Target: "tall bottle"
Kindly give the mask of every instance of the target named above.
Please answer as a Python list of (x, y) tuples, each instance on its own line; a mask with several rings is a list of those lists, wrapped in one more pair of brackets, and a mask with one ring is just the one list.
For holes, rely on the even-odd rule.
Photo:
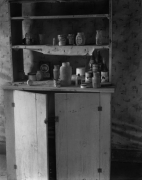
[(60, 68), (60, 76), (61, 86), (70, 86), (71, 84), (72, 69), (69, 62), (63, 62), (61, 67)]
[(101, 81), (102, 83), (107, 82), (109, 82), (109, 72), (106, 64), (106, 60), (104, 57), (103, 60), (101, 68)]
[(96, 58), (96, 62), (98, 65), (98, 70), (100, 73), (101, 76), (101, 71), (102, 61), (102, 57), (100, 51), (101, 50), (97, 50)]

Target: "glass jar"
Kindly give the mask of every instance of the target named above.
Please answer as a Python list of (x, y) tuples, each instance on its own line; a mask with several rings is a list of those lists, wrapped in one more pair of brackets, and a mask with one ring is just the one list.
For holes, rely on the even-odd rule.
[(105, 31), (103, 30), (96, 30), (96, 45), (101, 45), (105, 44)]
[(76, 45), (80, 46), (81, 45), (85, 45), (85, 34), (82, 32), (78, 32), (76, 36)]
[(39, 81), (43, 80), (43, 75), (41, 71), (37, 71), (36, 76), (36, 80)]

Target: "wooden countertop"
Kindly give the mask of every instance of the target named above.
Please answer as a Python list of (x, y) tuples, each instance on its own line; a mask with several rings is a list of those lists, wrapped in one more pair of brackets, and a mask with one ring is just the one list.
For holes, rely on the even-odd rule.
[(77, 86), (61, 87), (54, 87), (54, 83), (53, 80), (49, 80), (45, 81), (35, 81), (34, 80), (33, 85), (29, 86), (26, 82), (13, 82), (15, 83), (10, 82), (5, 84), (2, 88), (5, 90), (17, 90), (34, 91), (44, 91), (61, 92), (90, 92), (94, 93), (92, 92), (109, 93), (114, 93), (114, 86), (110, 86), (106, 87), (105, 86), (100, 88), (80, 88), (80, 86), (76, 87)]

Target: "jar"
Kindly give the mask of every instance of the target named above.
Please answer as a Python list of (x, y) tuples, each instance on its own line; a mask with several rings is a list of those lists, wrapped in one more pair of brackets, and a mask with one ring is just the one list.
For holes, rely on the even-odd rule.
[(36, 80), (39, 81), (43, 80), (43, 75), (41, 71), (37, 71), (36, 76)]
[(28, 79), (34, 81), (36, 81), (36, 73), (28, 73)]
[(58, 35), (58, 44), (59, 46), (63, 46), (66, 45), (66, 36), (64, 35)]
[(92, 72), (90, 71), (88, 72), (86, 72), (85, 75), (85, 82), (87, 83), (91, 83), (92, 81)]
[(96, 30), (96, 45), (101, 45), (105, 44), (105, 31), (103, 30)]
[(85, 45), (85, 34), (82, 32), (78, 32), (76, 36), (76, 45), (80, 46), (81, 45)]
[(92, 87), (95, 88), (99, 88), (101, 86), (100, 81), (101, 81), (100, 74), (99, 72), (95, 72), (94, 74), (93, 72), (92, 83)]
[(60, 73), (60, 69), (59, 65), (54, 65), (53, 74), (53, 76), (54, 80), (58, 80), (59, 78)]
[(60, 76), (61, 86), (70, 86), (71, 84), (72, 69), (69, 62), (63, 62), (61, 67), (60, 68)]
[(68, 37), (68, 44), (70, 45), (74, 45), (74, 34), (68, 34), (67, 39)]

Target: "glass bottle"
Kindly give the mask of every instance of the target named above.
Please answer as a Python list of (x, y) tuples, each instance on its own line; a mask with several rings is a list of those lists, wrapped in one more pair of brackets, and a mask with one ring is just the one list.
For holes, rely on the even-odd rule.
[(105, 58), (103, 58), (103, 60), (101, 68), (101, 81), (102, 83), (107, 82), (109, 82), (109, 72), (107, 67)]
[(96, 62), (98, 65), (98, 70), (100, 73), (101, 75), (101, 71), (102, 61), (102, 57), (100, 51), (101, 50), (97, 50), (96, 58)]
[(61, 86), (70, 86), (71, 84), (72, 69), (69, 62), (63, 62), (61, 67), (60, 68), (60, 76)]

